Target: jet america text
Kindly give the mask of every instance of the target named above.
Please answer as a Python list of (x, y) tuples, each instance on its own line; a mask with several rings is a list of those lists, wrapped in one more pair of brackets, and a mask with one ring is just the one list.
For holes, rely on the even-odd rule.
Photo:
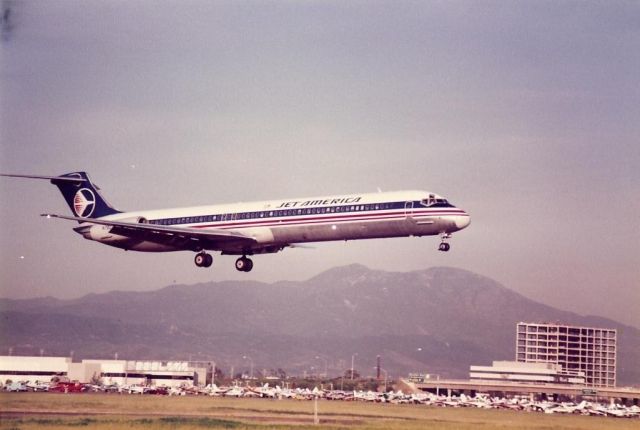
[(285, 202), (276, 207), (276, 209), (285, 208), (305, 207), (309, 206), (332, 205), (345, 204), (358, 203), (361, 199), (361, 197), (350, 197), (346, 198), (339, 198), (319, 200), (309, 200), (301, 202), (299, 201), (293, 201)]

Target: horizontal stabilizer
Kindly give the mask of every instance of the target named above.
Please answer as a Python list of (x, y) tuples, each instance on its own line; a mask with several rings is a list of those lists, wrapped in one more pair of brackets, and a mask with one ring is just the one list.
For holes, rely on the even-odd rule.
[(87, 179), (76, 177), (53, 176), (35, 175), (28, 175), (10, 174), (0, 173), (0, 176), (10, 177), (25, 178), (38, 179), (53, 180), (65, 182), (78, 183), (86, 182)]

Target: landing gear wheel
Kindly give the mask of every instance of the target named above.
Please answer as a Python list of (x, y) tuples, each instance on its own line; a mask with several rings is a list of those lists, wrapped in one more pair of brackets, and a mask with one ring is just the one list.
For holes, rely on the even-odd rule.
[(444, 242), (439, 245), (439, 250), (445, 252), (449, 251), (450, 247), (450, 244), (445, 242)]
[(207, 268), (211, 266), (213, 262), (213, 258), (211, 254), (205, 254), (205, 261), (203, 267), (207, 267)]
[(238, 271), (247, 272), (251, 271), (253, 267), (253, 263), (252, 260), (243, 256), (243, 257), (237, 259), (235, 263), (235, 266)]
[(198, 253), (197, 253), (194, 259), (194, 263), (199, 267), (209, 267), (211, 266), (213, 261), (213, 257), (211, 255), (204, 252), (200, 252)]

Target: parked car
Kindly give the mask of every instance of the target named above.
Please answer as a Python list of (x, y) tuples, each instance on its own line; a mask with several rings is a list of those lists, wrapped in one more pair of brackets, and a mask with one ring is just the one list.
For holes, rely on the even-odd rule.
[(27, 387), (25, 383), (21, 382), (14, 382), (5, 386), (5, 390), (9, 392), (25, 392), (27, 391)]

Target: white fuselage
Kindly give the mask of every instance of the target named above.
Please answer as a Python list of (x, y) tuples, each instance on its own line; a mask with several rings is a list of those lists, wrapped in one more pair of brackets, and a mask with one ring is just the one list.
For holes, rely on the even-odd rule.
[[(256, 247), (238, 250), (238, 254), (268, 252), (275, 252), (290, 244), (310, 242), (447, 234), (463, 229), (470, 223), (470, 217), (464, 210), (454, 207), (441, 197), (425, 191), (392, 192), (280, 200), (120, 213), (103, 217), (104, 220), (141, 222), (182, 228), (227, 230), (244, 234), (256, 240)], [(185, 249), (111, 234), (109, 226), (83, 224), (76, 230), (86, 238), (120, 248), (150, 252), (174, 251)]]

